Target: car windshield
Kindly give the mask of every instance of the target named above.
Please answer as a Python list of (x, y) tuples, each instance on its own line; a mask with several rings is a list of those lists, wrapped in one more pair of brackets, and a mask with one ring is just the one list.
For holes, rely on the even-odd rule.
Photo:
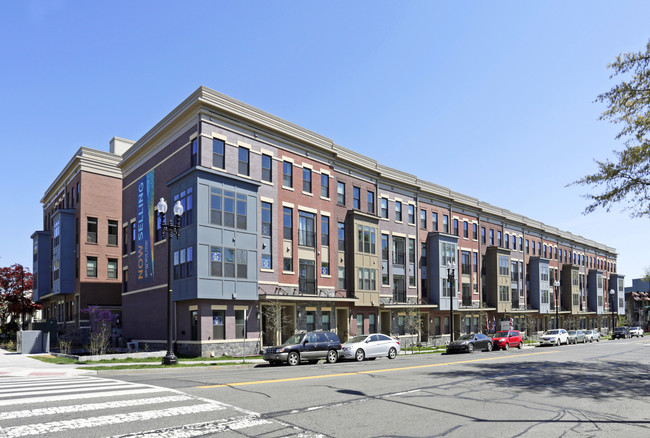
[(346, 341), (345, 344), (349, 344), (362, 342), (368, 337), (366, 336), (358, 336), (351, 338)]
[(300, 344), (305, 335), (304, 333), (300, 334), (294, 334), (281, 345), (291, 345)]
[(627, 329), (624, 327), (619, 327), (615, 328), (615, 331), (624, 331)]
[(500, 331), (495, 334), (494, 337), (507, 337), (509, 332), (507, 331)]
[(568, 333), (571, 335), (575, 335), (578, 333), (575, 331), (569, 331)]
[(559, 334), (559, 330), (549, 330), (545, 332), (545, 335), (555, 335)]
[(463, 335), (457, 339), (460, 341), (471, 340), (474, 338), (474, 335), (470, 334), (465, 334), (467, 335)]

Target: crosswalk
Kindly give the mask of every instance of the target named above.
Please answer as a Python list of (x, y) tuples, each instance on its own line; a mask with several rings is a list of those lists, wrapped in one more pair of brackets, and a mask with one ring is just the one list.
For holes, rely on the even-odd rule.
[(0, 378), (0, 438), (39, 436), (74, 438), (79, 437), (97, 437), (146, 438), (163, 437), (184, 438), (203, 436), (240, 436), (243, 431), (246, 436), (317, 436), (287, 425), (275, 420), (265, 419), (260, 414), (213, 400), (183, 393), (172, 389), (143, 384), (89, 376), (58, 376), (54, 377), (36, 377)]

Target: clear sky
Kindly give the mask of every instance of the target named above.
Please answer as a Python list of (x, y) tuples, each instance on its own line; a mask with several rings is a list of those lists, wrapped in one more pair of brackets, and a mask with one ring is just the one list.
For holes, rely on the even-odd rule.
[(615, 84), (606, 66), (621, 52), (641, 51), (650, 38), (650, 1), (550, 1), (546, 2), (496, 1), (344, 1), (117, 1), (30, 0), (1, 2), (0, 69), (0, 183), (6, 195), (0, 221), (0, 267), (18, 262), (32, 267), (30, 234), (42, 228), (42, 195), (81, 145), (107, 151), (112, 136), (137, 140), (201, 84), (316, 132), (382, 163), (511, 211), (616, 248), (619, 273), (626, 275), (626, 286), (649, 266), (650, 229), (647, 219), (632, 219), (619, 209), (583, 216), (586, 188), (565, 185), (595, 170), (594, 159), (605, 159), (623, 144), (614, 138), (619, 127), (597, 119), (605, 106), (594, 99)]

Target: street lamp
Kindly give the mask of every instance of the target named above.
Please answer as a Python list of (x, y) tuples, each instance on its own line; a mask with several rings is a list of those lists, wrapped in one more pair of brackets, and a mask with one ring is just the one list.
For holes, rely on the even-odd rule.
[(612, 334), (615, 326), (615, 318), (614, 303), (615, 291), (614, 289), (610, 289), (609, 293), (610, 295), (610, 303), (612, 315)]
[(454, 340), (454, 333), (453, 310), (453, 291), (455, 272), (455, 265), (451, 262), (447, 262), (447, 272), (448, 274), (447, 279), (449, 287), (450, 309), (450, 339), (452, 343)]
[(174, 220), (170, 219), (165, 225), (165, 215), (167, 211), (167, 204), (162, 197), (157, 205), (158, 212), (161, 225), (162, 238), (167, 233), (168, 240), (168, 268), (167, 287), (168, 291), (167, 302), (167, 352), (162, 361), (162, 365), (174, 365), (178, 363), (178, 359), (174, 354), (172, 350), (172, 336), (173, 338), (172, 325), (173, 312), (172, 303), (172, 281), (173, 265), (171, 245), (173, 234), (178, 240), (181, 220), (184, 208), (178, 200), (173, 208), (174, 216)]
[(555, 280), (553, 286), (554, 284), (555, 292), (555, 298), (554, 296), (555, 304), (556, 315), (555, 318), (555, 329), (559, 329), (559, 292), (560, 282), (557, 280)]

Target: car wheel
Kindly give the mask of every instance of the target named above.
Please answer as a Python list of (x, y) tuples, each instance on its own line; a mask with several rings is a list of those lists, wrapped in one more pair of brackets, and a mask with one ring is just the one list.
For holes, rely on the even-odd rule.
[(327, 354), (326, 361), (329, 363), (333, 363), (337, 362), (338, 358), (338, 355), (336, 351), (334, 350), (329, 350)]
[(522, 349), (523, 342), (520, 342), (517, 347), (518, 349)]
[(397, 356), (397, 352), (395, 348), (393, 347), (391, 347), (388, 352), (388, 357), (389, 359), (393, 359)]
[(556, 342), (556, 346), (560, 346), (561, 344), (559, 337)]
[(359, 349), (356, 350), (355, 355), (355, 360), (360, 362), (364, 360), (365, 356), (365, 354), (364, 350), (359, 348)]
[(509, 351), (509, 344), (507, 341), (504, 345), (503, 349), (507, 351), (508, 349)]
[(293, 366), (298, 365), (300, 362), (300, 357), (298, 353), (296, 352), (290, 352), (287, 358), (287, 361), (288, 365)]
[(467, 347), (467, 349), (468, 353), (472, 353), (474, 349), (474, 348), (473, 344), (469, 343)]
[(492, 347), (493, 347), (491, 342), (487, 344), (487, 352), (491, 352), (492, 351)]

